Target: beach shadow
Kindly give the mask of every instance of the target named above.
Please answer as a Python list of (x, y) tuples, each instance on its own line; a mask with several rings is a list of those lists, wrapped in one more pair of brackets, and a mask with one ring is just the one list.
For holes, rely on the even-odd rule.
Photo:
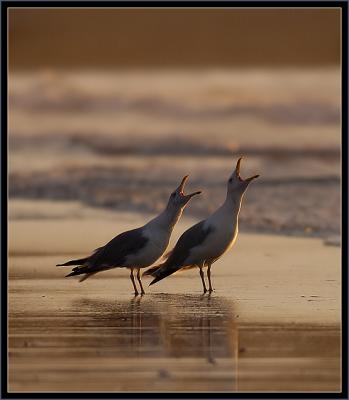
[[(88, 327), (97, 330), (95, 347), (109, 348), (113, 353), (116, 351), (130, 357), (167, 357), (176, 358), (185, 357), (202, 358), (211, 364), (215, 364), (217, 358), (233, 357), (237, 350), (237, 328), (233, 310), (233, 302), (216, 296), (188, 295), (153, 294), (148, 296), (133, 298), (127, 301), (111, 301), (99, 299), (80, 299), (73, 304), (73, 308), (78, 309), (87, 319), (86, 323)], [(103, 342), (99, 339), (104, 336)]]

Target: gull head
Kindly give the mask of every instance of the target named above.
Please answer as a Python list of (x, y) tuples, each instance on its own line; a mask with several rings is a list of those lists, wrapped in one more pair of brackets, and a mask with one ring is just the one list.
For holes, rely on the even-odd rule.
[(244, 179), (240, 176), (241, 162), (243, 157), (240, 157), (237, 162), (236, 166), (227, 183), (228, 190), (228, 194), (237, 195), (242, 195), (246, 190), (250, 183), (255, 179), (259, 177), (259, 175), (254, 175), (248, 178)]
[(173, 206), (176, 208), (184, 208), (192, 197), (201, 193), (201, 191), (197, 191), (189, 194), (185, 194), (184, 192), (184, 188), (189, 176), (190, 175), (185, 175), (187, 176), (184, 176), (180, 184), (171, 194), (169, 200), (169, 206)]

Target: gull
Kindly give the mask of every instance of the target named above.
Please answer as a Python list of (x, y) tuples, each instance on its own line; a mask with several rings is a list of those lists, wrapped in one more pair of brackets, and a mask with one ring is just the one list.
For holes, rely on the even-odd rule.
[(90, 256), (80, 259), (72, 260), (56, 266), (69, 266), (76, 265), (66, 277), (84, 274), (80, 282), (99, 272), (116, 268), (128, 268), (130, 271), (130, 278), (132, 282), (135, 295), (139, 294), (135, 281), (134, 272), (137, 269), (137, 276), (142, 296), (145, 292), (141, 280), (140, 269), (150, 266), (158, 260), (164, 253), (168, 246), (173, 229), (180, 218), (184, 209), (192, 197), (202, 192), (198, 191), (187, 195), (183, 192), (188, 176), (187, 174), (182, 180), (177, 189), (171, 194), (166, 207), (160, 214), (142, 227), (124, 232), (115, 237), (105, 245), (95, 250)]
[(238, 219), (243, 197), (246, 190), (250, 183), (260, 175), (255, 175), (246, 179), (241, 178), (240, 173), (241, 157), (237, 162), (236, 166), (227, 183), (227, 194), (224, 203), (212, 214), (206, 219), (196, 224), (183, 233), (170, 253), (165, 262), (146, 271), (143, 275), (150, 275), (154, 278), (150, 285), (152, 285), (177, 271), (197, 267), (199, 271), (203, 287), (204, 293), (207, 292), (204, 276), (203, 268), (207, 266), (207, 275), (209, 286), (208, 291), (212, 293), (213, 289), (211, 279), (211, 268), (212, 264), (221, 258), (233, 245), (236, 240), (238, 233)]

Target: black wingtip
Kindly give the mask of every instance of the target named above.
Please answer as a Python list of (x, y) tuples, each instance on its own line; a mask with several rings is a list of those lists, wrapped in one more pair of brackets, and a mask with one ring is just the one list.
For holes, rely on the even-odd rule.
[(73, 265), (75, 264), (71, 264), (70, 260), (69, 262), (58, 264), (55, 265), (58, 266), (68, 266)]
[(150, 286), (158, 282), (158, 281), (162, 279), (163, 278), (154, 278), (156, 279), (152, 279), (154, 280), (150, 282), (149, 286)]

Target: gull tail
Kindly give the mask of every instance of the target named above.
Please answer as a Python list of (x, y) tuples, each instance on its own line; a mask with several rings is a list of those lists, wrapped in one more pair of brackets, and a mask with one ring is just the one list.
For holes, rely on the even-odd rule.
[(103, 251), (104, 247), (105, 246), (103, 246), (94, 250), (90, 256), (80, 259), (78, 259), (72, 260), (62, 264), (58, 264), (55, 266), (65, 266), (78, 265), (82, 265), (89, 261), (91, 261), (91, 258), (95, 256), (101, 251)]
[(165, 278), (170, 275), (171, 275), (176, 272), (181, 268), (179, 267), (170, 267), (166, 266), (166, 263), (165, 263), (161, 265), (151, 274), (155, 279), (148, 285), (150, 286)]

